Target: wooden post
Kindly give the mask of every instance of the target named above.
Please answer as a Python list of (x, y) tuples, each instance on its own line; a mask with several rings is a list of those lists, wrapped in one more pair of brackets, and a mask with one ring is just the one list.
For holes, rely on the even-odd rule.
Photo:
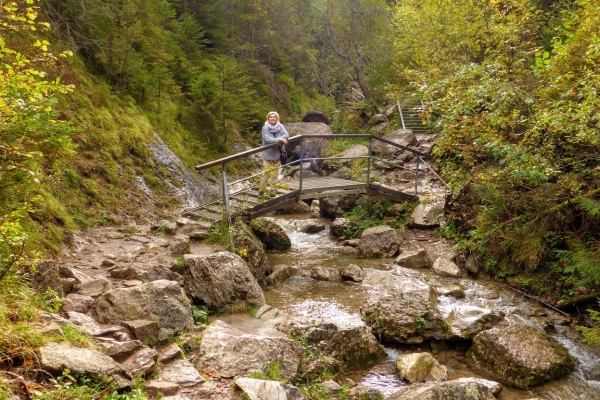
[(228, 231), (228, 235), (231, 252), (235, 252), (233, 240), (231, 232), (231, 221), (230, 208), (228, 188), (227, 181), (226, 167), (226, 163), (222, 163), (223, 195), (223, 200), (225, 207), (226, 214), (228, 226), (227, 225)]

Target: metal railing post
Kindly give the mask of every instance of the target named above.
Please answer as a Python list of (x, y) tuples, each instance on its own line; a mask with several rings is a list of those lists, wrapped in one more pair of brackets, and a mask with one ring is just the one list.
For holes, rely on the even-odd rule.
[(417, 196), (418, 190), (418, 182), (419, 174), (420, 160), (421, 160), (420, 156), (417, 156), (416, 174), (415, 179), (415, 196)]
[(366, 180), (367, 188), (370, 182), (370, 172), (371, 168), (372, 152), (372, 137), (370, 137), (369, 140), (368, 155), (367, 174)]
[(296, 196), (297, 201), (299, 201), (300, 196), (302, 192), (302, 182), (303, 170), (304, 150), (304, 138), (301, 138), (300, 149), (300, 158), (299, 179), (299, 183), (298, 192)]
[(397, 107), (399, 112), (402, 125), (402, 129), (406, 129), (405, 127), (405, 123), (403, 118), (401, 106), (399, 101), (397, 101)]
[(223, 163), (222, 166), (223, 191), (223, 199), (225, 207), (228, 225), (228, 234), (230, 249), (231, 247), (231, 252), (235, 252), (232, 234), (231, 231), (231, 221), (230, 208), (228, 188), (227, 181), (226, 167), (226, 163)]

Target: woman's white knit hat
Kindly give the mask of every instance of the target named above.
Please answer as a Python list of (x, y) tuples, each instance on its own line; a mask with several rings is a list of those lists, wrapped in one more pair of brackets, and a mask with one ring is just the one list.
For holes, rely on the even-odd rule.
[(267, 118), (266, 118), (268, 121), (269, 116), (273, 114), (276, 116), (278, 121), (279, 121), (279, 114), (275, 111), (271, 111), (267, 114)]

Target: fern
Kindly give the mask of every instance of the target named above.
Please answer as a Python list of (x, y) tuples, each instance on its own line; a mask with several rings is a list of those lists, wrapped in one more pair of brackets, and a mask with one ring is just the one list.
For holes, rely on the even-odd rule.
[(600, 201), (579, 196), (575, 198), (575, 202), (579, 204), (584, 211), (588, 214), (595, 217), (600, 217)]
[(566, 250), (555, 250), (554, 252), (556, 255), (565, 265), (563, 272), (573, 274), (579, 278), (579, 283), (585, 285), (596, 285), (600, 283), (600, 254), (597, 252), (591, 252), (581, 251), (573, 252)]

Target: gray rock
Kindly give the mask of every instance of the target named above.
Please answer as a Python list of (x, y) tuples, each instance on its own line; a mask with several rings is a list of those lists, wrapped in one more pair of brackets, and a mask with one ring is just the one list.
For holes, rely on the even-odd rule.
[(415, 209), (411, 215), (410, 220), (412, 225), (417, 228), (431, 228), (436, 227), (440, 225), (440, 221), (443, 214), (443, 208), (441, 205), (431, 204), (419, 204)]
[(275, 270), (266, 278), (265, 283), (270, 286), (275, 286), (280, 284), (291, 277), (298, 275), (298, 269), (296, 266), (280, 265), (275, 267)]
[(104, 353), (112, 358), (118, 362), (124, 361), (136, 351), (137, 351), (144, 347), (142, 342), (138, 340), (134, 340), (122, 342), (113, 340), (111, 341), (103, 341), (98, 343), (99, 346), (104, 349)]
[(340, 266), (338, 268), (339, 273), (343, 279), (347, 280), (351, 280), (355, 282), (362, 282), (365, 276), (365, 272), (362, 268), (355, 264), (348, 264), (350, 265)]
[(154, 380), (150, 380), (145, 384), (144, 389), (147, 394), (153, 398), (157, 397), (160, 394), (164, 396), (172, 396), (176, 395), (179, 391), (180, 387), (178, 384), (170, 382)]
[(196, 366), (206, 371), (215, 371), (216, 375), (220, 377), (230, 378), (236, 376), (246, 376), (251, 373), (256, 372), (262, 373), (269, 363), (280, 362), (279, 377), (292, 382), (298, 372), (301, 351), (298, 343), (287, 338), (271, 337), (247, 334), (218, 320), (210, 324), (203, 333), (198, 356), (196, 360)]
[(49, 372), (55, 375), (60, 375), (66, 368), (75, 373), (81, 372), (98, 381), (102, 381), (107, 376), (119, 375), (125, 371), (110, 357), (92, 349), (76, 347), (67, 342), (53, 342), (39, 348), (39, 360), (41, 369)]
[(444, 322), (441, 314), (435, 306), (435, 292), (428, 284), (415, 276), (409, 275), (413, 270), (405, 269), (396, 269), (392, 273), (385, 271), (369, 271), (362, 283), (378, 288), (378, 290), (369, 292), (369, 297), (361, 309), (361, 314), (363, 321), (373, 328), (375, 335), (385, 341), (413, 344), (421, 343), (427, 339), (442, 339), (444, 335)]
[(128, 288), (117, 289), (105, 294), (96, 305), (96, 313), (101, 323), (119, 323), (124, 320), (149, 319), (158, 321), (160, 325), (159, 340), (171, 338), (175, 333), (186, 329), (193, 325), (193, 321), (190, 303), (177, 282), (163, 280), (159, 280)]
[(457, 265), (451, 260), (442, 257), (438, 257), (434, 262), (432, 266), (432, 271), (438, 275), (445, 277), (455, 277), (457, 278), (461, 276), (461, 271), (458, 265)]
[(453, 381), (414, 384), (402, 389), (387, 397), (386, 400), (436, 400), (447, 399), (490, 400), (496, 400), (491, 390), (486, 386), (474, 381), (463, 382), (465, 381), (451, 380)]
[(247, 395), (250, 400), (304, 400), (305, 398), (297, 387), (276, 381), (254, 379), (250, 378), (237, 378), (234, 381), (237, 386)]
[(121, 326), (113, 325), (104, 325), (97, 322), (91, 317), (87, 315), (73, 311), (71, 311), (66, 313), (68, 317), (70, 322), (78, 327), (82, 331), (89, 335), (94, 336), (99, 336), (115, 332), (122, 330)]
[(90, 296), (85, 296), (78, 294), (68, 294), (63, 303), (62, 310), (65, 312), (73, 311), (85, 314), (89, 311), (94, 301), (94, 299)]
[(341, 276), (339, 272), (336, 268), (333, 268), (317, 266), (312, 268), (310, 278), (323, 281), (337, 281), (341, 280)]
[(85, 296), (97, 297), (103, 294), (112, 289), (112, 282), (105, 278), (100, 278), (98, 279), (93, 279), (77, 284), (76, 288), (79, 294)]
[(161, 380), (175, 383), (183, 387), (189, 387), (197, 385), (205, 381), (194, 366), (187, 359), (184, 358), (180, 359), (176, 359), (163, 365), (159, 374)]
[(555, 339), (528, 326), (522, 325), (513, 325), (505, 327), (499, 326), (482, 332), (474, 337), (472, 346), (467, 355), (468, 359), (475, 365), (505, 380), (518, 387), (532, 387), (564, 376), (573, 371), (575, 364), (567, 349)]
[(445, 381), (447, 378), (447, 369), (443, 366), (429, 353), (424, 352), (422, 353), (413, 353), (401, 356), (396, 360), (396, 364), (399, 375), (410, 383), (416, 383), (426, 381)]
[(446, 319), (446, 323), (448, 327), (448, 332), (445, 339), (452, 340), (470, 340), (481, 331), (492, 328), (500, 322), (505, 316), (503, 312), (488, 309), (475, 306), (465, 305), (456, 305)]
[(140, 375), (145, 376), (153, 372), (155, 368), (155, 364), (158, 359), (158, 355), (155, 349), (150, 348), (146, 348), (136, 352), (121, 363), (121, 367), (125, 370), (132, 379), (137, 379)]
[(361, 236), (358, 251), (359, 256), (372, 258), (385, 257), (392, 257), (398, 252), (400, 241), (394, 229), (388, 226), (382, 225), (380, 226), (372, 227), (364, 230)]
[(155, 320), (129, 320), (127, 321), (122, 321), (121, 324), (129, 329), (134, 338), (148, 345), (153, 345), (159, 340), (160, 326), (159, 322)]
[(261, 305), (265, 303), (264, 294), (245, 261), (235, 254), (228, 252), (219, 252), (203, 256), (195, 255), (186, 255), (184, 259), (185, 265), (183, 273), (185, 280), (184, 286), (186, 291), (191, 298), (198, 300), (216, 310), (220, 310), (229, 305), (239, 301), (254, 302)]
[(422, 248), (418, 248), (416, 249), (405, 250), (395, 259), (394, 263), (402, 266), (408, 268), (428, 268), (432, 266), (432, 262), (426, 250)]
[(158, 359), (162, 364), (175, 358), (183, 355), (181, 348), (176, 343), (172, 343), (167, 345), (156, 348), (158, 355)]
[(333, 221), (330, 227), (330, 231), (333, 236), (339, 237), (343, 237), (344, 235), (344, 231), (350, 229), (355, 225), (351, 221), (343, 217), (338, 217)]

